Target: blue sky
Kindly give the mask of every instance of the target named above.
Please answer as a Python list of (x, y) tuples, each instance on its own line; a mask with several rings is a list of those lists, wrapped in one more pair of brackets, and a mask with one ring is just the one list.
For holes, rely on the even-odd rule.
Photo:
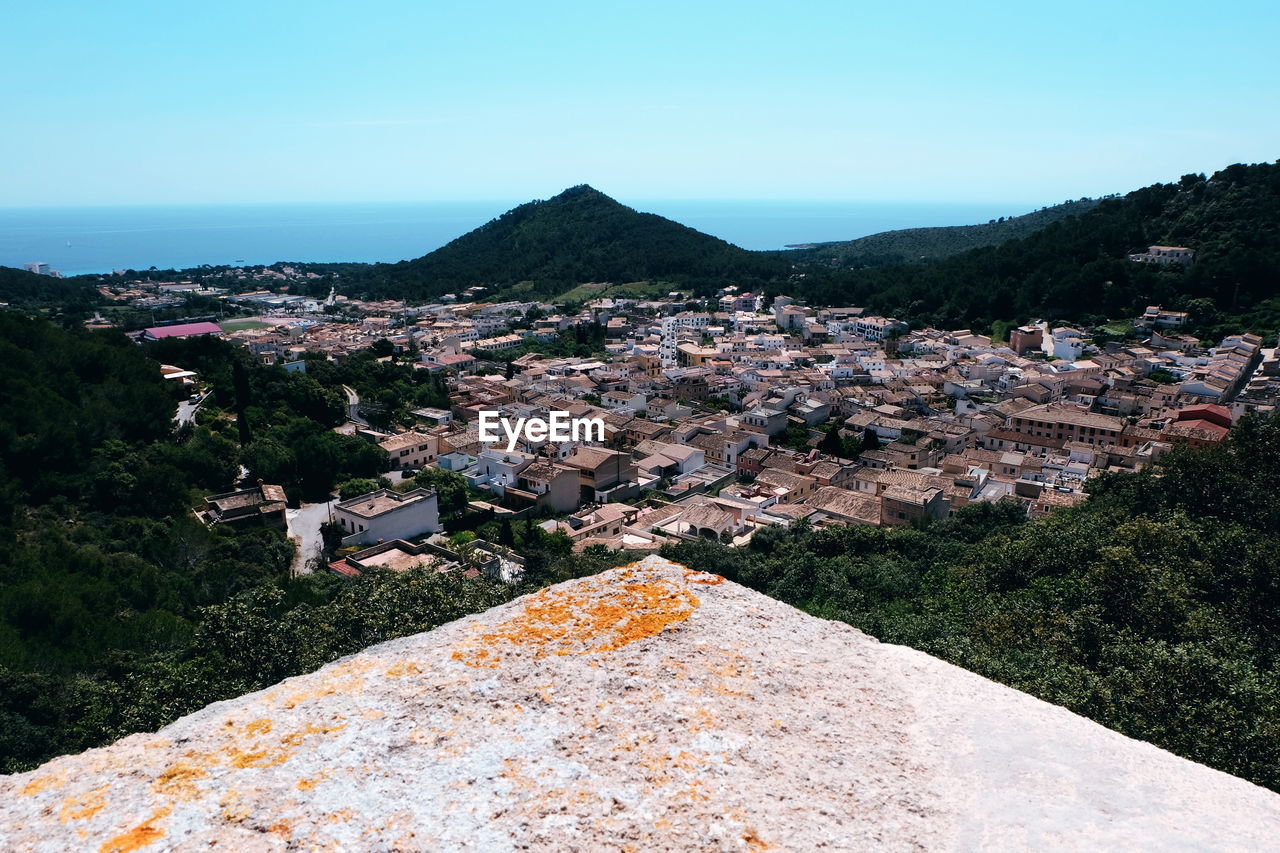
[(24, 205), (503, 199), (544, 197), (582, 181), (623, 199), (801, 199), (1044, 203), (1129, 189), (1182, 174), (1280, 157), (1280, 10), (1272, 3), (977, 3), (549, 2), (162, 2), (66, 3), (7, 3), (4, 50), (0, 51), (0, 205)]

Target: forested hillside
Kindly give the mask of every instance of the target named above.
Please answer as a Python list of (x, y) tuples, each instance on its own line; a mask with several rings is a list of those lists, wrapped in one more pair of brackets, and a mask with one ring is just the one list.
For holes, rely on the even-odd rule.
[[(246, 352), (217, 339), (173, 340), (142, 349), (117, 332), (68, 332), (44, 322), (0, 312), (0, 662), (0, 773), (28, 768), (61, 753), (81, 751), (135, 731), (155, 728), (213, 701), (236, 696), (393, 636), (418, 632), (506, 599), (511, 593), (501, 585), (421, 572), (361, 578), (356, 584), (321, 575), (291, 580), (287, 572), (295, 550), (281, 531), (265, 528), (234, 531), (207, 528), (190, 513), (203, 495), (231, 488), (242, 463), (283, 483), (295, 494), (327, 493), (339, 479), (381, 473), (385, 454), (373, 444), (331, 431), (346, 409), (341, 398), (311, 377), (257, 364)], [(174, 395), (161, 378), (157, 358), (197, 368), (216, 391), (202, 424), (174, 431)], [(380, 365), (371, 357), (334, 380), (357, 382)]]
[(0, 303), (8, 303), (11, 307), (30, 308), (50, 307), (70, 312), (81, 311), (97, 301), (97, 296), (91, 284), (83, 278), (59, 278), (34, 274), (22, 269), (0, 266)]
[(571, 188), (550, 199), (523, 204), (487, 224), (416, 260), (347, 270), (352, 289), (372, 296), (425, 300), (472, 285), (506, 286), (530, 280), (535, 286), (528, 292), (545, 297), (586, 282), (666, 281), (681, 285), (709, 287), (719, 284), (751, 284), (785, 276), (789, 268), (785, 261), (763, 253), (751, 252), (656, 215), (638, 212), (585, 185)]
[[(1154, 185), (1098, 204), (1092, 211), (1051, 224), (1027, 237), (929, 263), (810, 276), (786, 292), (818, 304), (856, 304), (921, 325), (986, 328), (995, 320), (1023, 320), (1034, 316), (1078, 320), (1129, 316), (1149, 304), (1189, 308), (1206, 327), (1221, 319), (1261, 331), (1280, 325), (1280, 164), (1235, 165), (1208, 177), (1189, 174), (1176, 183)], [(1126, 255), (1152, 244), (1184, 245), (1196, 250), (1196, 261), (1187, 269), (1131, 262)]]
[(1085, 213), (1097, 205), (1097, 200), (1082, 199), (1042, 208), (1024, 215), (1008, 217), (982, 224), (900, 229), (873, 234), (853, 240), (817, 244), (780, 253), (793, 263), (822, 264), (836, 269), (886, 266), (936, 260), (976, 248), (998, 245), (1009, 240), (1025, 237), (1054, 222)]

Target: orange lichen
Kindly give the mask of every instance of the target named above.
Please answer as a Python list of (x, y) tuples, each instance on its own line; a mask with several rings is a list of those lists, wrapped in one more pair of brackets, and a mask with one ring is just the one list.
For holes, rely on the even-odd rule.
[(309, 723), (304, 729), (283, 735), (280, 739), (279, 745), (256, 743), (252, 749), (240, 749), (236, 747), (228, 747), (227, 752), (229, 763), (239, 769), (272, 767), (283, 763), (291, 757), (295, 748), (300, 745), (306, 736), (314, 734), (328, 734), (345, 728), (346, 723), (332, 726), (321, 726)]
[(703, 773), (706, 760), (706, 755), (692, 753), (681, 749), (676, 755), (658, 752), (654, 753), (641, 752), (633, 761), (636, 766), (645, 770), (645, 779), (652, 784), (666, 785), (676, 781), (677, 773), (686, 777)]
[[(473, 667), (491, 668), (500, 665), (502, 645), (532, 648), (537, 658), (553, 655), (576, 655), (614, 651), (638, 640), (657, 635), (669, 626), (686, 620), (700, 603), (692, 593), (665, 579), (644, 583), (614, 583), (594, 578), (583, 581), (574, 589), (545, 590), (530, 597), (519, 614), (470, 640), (452, 654), (452, 658)], [(622, 579), (627, 580), (629, 573), (623, 572)]]
[(292, 834), (293, 830), (292, 826), (286, 821), (279, 821), (268, 827), (268, 832), (288, 837)]
[(395, 664), (385, 670), (386, 677), (399, 678), (409, 675), (415, 675), (419, 674), (423, 671), (421, 666), (416, 661), (404, 661)]
[(242, 794), (236, 790), (229, 790), (222, 798), (218, 804), (224, 808), (221, 814), (222, 819), (228, 822), (237, 823), (245, 821), (251, 815), (251, 809), (246, 805), (242, 803)]
[(314, 734), (328, 734), (346, 729), (347, 723), (344, 722), (339, 724), (327, 726), (322, 726), (315, 724), (309, 724), (302, 730), (285, 735), (281, 740), (282, 743), (291, 746), (298, 746), (306, 736)]
[(72, 820), (81, 820), (91, 818), (105, 807), (106, 803), (105, 793), (108, 786), (104, 785), (98, 788), (83, 794), (70, 796), (63, 801), (59, 811), (59, 816), (62, 824)]
[(748, 827), (741, 837), (745, 844), (752, 850), (770, 850), (772, 846), (760, 838), (754, 828)]
[(695, 779), (690, 786), (686, 793), (692, 802), (703, 802), (710, 801), (711, 797), (707, 794), (703, 793), (700, 789), (703, 783)]
[(104, 843), (100, 849), (100, 853), (129, 853), (151, 844), (165, 836), (164, 830), (153, 825), (168, 816), (171, 812), (171, 808), (166, 807), (157, 810), (144, 822)]
[(718, 725), (716, 716), (710, 711), (706, 709), (698, 709), (690, 713), (690, 720), (686, 728), (692, 732), (703, 731), (713, 729)]
[(246, 724), (244, 728), (246, 733), (252, 735), (259, 735), (269, 733), (272, 728), (272, 721), (266, 718), (262, 718)]
[(725, 581), (725, 577), (716, 574), (687, 569), (684, 574), (684, 578), (687, 582), (703, 585), (717, 585), (721, 584)]
[(195, 799), (198, 795), (199, 791), (195, 784), (196, 780), (207, 778), (209, 774), (204, 768), (195, 763), (179, 761), (171, 765), (157, 777), (156, 781), (153, 785), (153, 792), (184, 801)]
[(237, 769), (258, 768), (265, 768), (282, 764), (289, 756), (289, 752), (285, 750), (268, 748), (246, 751), (232, 748), (228, 750), (230, 764)]
[(328, 778), (328, 772), (323, 772), (319, 775), (314, 777), (301, 779), (297, 782), (295, 787), (299, 790), (308, 791), (312, 790), (321, 782)]
[(22, 789), (21, 796), (32, 796), (52, 787), (60, 787), (66, 784), (66, 776), (62, 773), (51, 773), (46, 775), (34, 778)]
[(365, 679), (363, 674), (374, 666), (373, 662), (366, 660), (354, 660), (337, 666), (328, 672), (322, 681), (308, 689), (291, 694), (281, 703), (284, 708), (291, 709), (302, 703), (339, 693), (357, 694), (362, 691)]

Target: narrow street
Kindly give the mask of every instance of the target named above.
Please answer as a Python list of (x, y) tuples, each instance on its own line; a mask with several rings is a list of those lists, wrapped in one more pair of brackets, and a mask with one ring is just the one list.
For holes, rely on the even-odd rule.
[(297, 544), (297, 552), (291, 570), (293, 577), (312, 572), (308, 562), (320, 556), (324, 547), (320, 529), (321, 525), (329, 519), (332, 505), (336, 502), (336, 498), (327, 502), (310, 504), (303, 503), (299, 509), (287, 509), (286, 514), (289, 538)]
[(360, 398), (355, 389), (347, 385), (343, 385), (342, 387), (347, 396), (348, 414), (348, 419), (353, 422), (361, 426), (368, 426), (368, 422), (360, 414), (359, 410), (360, 402)]

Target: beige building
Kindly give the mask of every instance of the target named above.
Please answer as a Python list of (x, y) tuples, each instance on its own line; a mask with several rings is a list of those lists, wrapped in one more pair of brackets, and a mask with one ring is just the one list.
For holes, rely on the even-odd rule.
[(439, 454), (439, 440), (437, 436), (415, 431), (409, 431), (385, 439), (377, 443), (388, 453), (390, 470), (417, 469), (424, 467), (436, 459)]
[(1073, 407), (1048, 404), (1027, 409), (1009, 419), (1008, 429), (1019, 434), (1066, 441), (1078, 441), (1090, 444), (1109, 444), (1117, 442), (1125, 423), (1119, 418), (1094, 413)]

